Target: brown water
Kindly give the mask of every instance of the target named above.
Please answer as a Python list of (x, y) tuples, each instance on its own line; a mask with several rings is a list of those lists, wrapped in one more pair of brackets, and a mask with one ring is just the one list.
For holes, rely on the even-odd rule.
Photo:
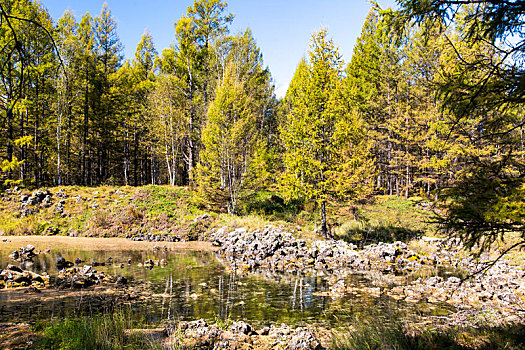
[[(286, 323), (294, 326), (314, 324), (330, 327), (346, 327), (357, 317), (415, 317), (433, 315), (445, 315), (452, 309), (448, 306), (424, 303), (411, 304), (393, 299), (384, 294), (375, 297), (365, 291), (347, 295), (341, 298), (332, 298), (326, 294), (329, 290), (328, 278), (334, 277), (307, 276), (264, 273), (244, 276), (228, 273), (213, 252), (184, 251), (179, 253), (152, 251), (88, 251), (80, 249), (70, 249), (37, 255), (32, 262), (16, 263), (8, 258), (9, 251), (0, 249), (0, 266), (4, 267), (9, 263), (14, 263), (25, 269), (38, 273), (47, 272), (53, 281), (57, 273), (55, 262), (59, 255), (70, 261), (79, 258), (89, 265), (92, 261), (103, 262), (112, 257), (114, 264), (96, 267), (97, 271), (103, 271), (112, 276), (124, 276), (135, 282), (148, 281), (148, 291), (152, 294), (146, 301), (128, 306), (137, 316), (144, 317), (150, 322), (157, 323), (175, 319), (190, 320), (202, 318), (212, 321), (218, 318), (236, 320), (241, 319), (256, 325), (262, 325)], [(83, 314), (94, 314), (108, 310), (104, 297), (98, 293), (56, 291), (54, 297), (43, 298), (38, 295), (24, 297), (5, 289), (0, 291), (0, 322), (30, 321)], [(362, 274), (353, 273), (343, 277), (348, 285), (356, 287), (370, 287), (374, 282)], [(156, 261), (164, 259), (169, 263), (164, 267), (155, 267), (150, 270), (138, 265), (150, 258)], [(131, 264), (125, 263), (129, 259), (133, 260)], [(389, 283), (383, 283), (385, 289)]]

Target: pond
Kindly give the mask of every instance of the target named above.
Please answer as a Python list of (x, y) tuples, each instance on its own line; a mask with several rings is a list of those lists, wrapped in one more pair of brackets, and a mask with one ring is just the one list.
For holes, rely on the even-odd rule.
[[(103, 271), (112, 276), (123, 276), (136, 283), (147, 281), (147, 290), (150, 294), (145, 302), (131, 304), (132, 312), (155, 324), (170, 320), (192, 320), (203, 318), (212, 322), (216, 319), (242, 320), (257, 326), (285, 323), (292, 326), (315, 325), (331, 328), (336, 327), (347, 327), (357, 317), (396, 317), (400, 314), (404, 317), (435, 316), (446, 315), (453, 309), (449, 306), (421, 302), (413, 304), (395, 300), (384, 293), (373, 295), (358, 288), (375, 286), (365, 274), (353, 273), (344, 275), (347, 285), (355, 287), (357, 291), (339, 298), (333, 298), (328, 295), (330, 281), (335, 276), (305, 276), (289, 274), (263, 273), (240, 276), (227, 271), (214, 252), (190, 251), (173, 252), (169, 251), (96, 251), (77, 249), (65, 249), (35, 256), (32, 262), (16, 263), (8, 258), (9, 251), (0, 249), (0, 266), (4, 267), (11, 262), (23, 268), (37, 273), (48, 272), (52, 284), (58, 271), (55, 267), (56, 258), (62, 256), (71, 262), (79, 258), (87, 264), (94, 262), (106, 262), (110, 257), (114, 263), (95, 267), (99, 271)], [(73, 315), (103, 312), (103, 295), (88, 296), (86, 292), (55, 291), (57, 297), (44, 298), (37, 295), (29, 295), (21, 300), (20, 292), (16, 298), (11, 290), (2, 289), (0, 293), (0, 322), (28, 321)], [(141, 265), (147, 258), (156, 261), (163, 259), (168, 263), (164, 267), (156, 266), (149, 270)], [(99, 305), (93, 300), (100, 300)]]

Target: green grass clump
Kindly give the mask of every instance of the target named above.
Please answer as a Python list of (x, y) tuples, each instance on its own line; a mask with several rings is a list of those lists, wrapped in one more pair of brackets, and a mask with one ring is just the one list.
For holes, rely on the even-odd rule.
[(111, 314), (106, 314), (94, 317), (67, 318), (63, 320), (51, 321), (46, 324), (40, 326), (40, 336), (35, 343), (34, 349), (41, 350), (46, 349), (69, 350), (113, 350), (136, 349), (161, 349), (159, 341), (143, 333), (128, 331), (142, 325), (133, 320), (127, 313), (118, 312)]
[(525, 328), (523, 324), (508, 325), (500, 327), (465, 328), (459, 327), (446, 329), (422, 330), (414, 330), (408, 331), (400, 322), (383, 322), (377, 320), (368, 322), (356, 322), (354, 329), (345, 334), (334, 335), (331, 349), (338, 350), (359, 350), (363, 349), (374, 350), (463, 350), (471, 349), (484, 350), (506, 349), (515, 350), (525, 349), (525, 339), (522, 335)]

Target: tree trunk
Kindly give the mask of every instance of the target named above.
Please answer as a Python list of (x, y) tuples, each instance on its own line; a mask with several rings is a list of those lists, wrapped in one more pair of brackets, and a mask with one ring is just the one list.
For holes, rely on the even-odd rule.
[(7, 155), (7, 159), (10, 163), (11, 162), (13, 158), (13, 144), (12, 146), (13, 138), (13, 111), (10, 105), (7, 109), (6, 113), (7, 125), (7, 150), (6, 148)]
[(39, 185), (39, 169), (38, 162), (39, 164), (38, 153), (38, 145), (39, 139), (38, 135), (39, 121), (39, 112), (38, 108), (39, 94), (39, 83), (37, 77), (35, 91), (35, 100), (37, 101), (35, 117), (34, 124), (34, 130), (33, 134), (34, 142), (33, 148), (34, 152), (34, 184), (37, 188)]
[(136, 127), (136, 122), (134, 122), (133, 132), (134, 152), (133, 166), (134, 166), (133, 172), (134, 174), (134, 186), (138, 186), (138, 137)]
[(322, 237), (327, 238), (329, 238), (329, 234), (327, 225), (326, 212), (326, 201), (323, 200), (321, 204), (321, 233)]
[(82, 182), (85, 186), (88, 183), (89, 173), (87, 169), (87, 161), (86, 157), (87, 151), (88, 127), (89, 118), (88, 113), (89, 113), (88, 96), (89, 89), (88, 82), (88, 73), (86, 69), (86, 81), (84, 101), (84, 122), (83, 129), (82, 152)]

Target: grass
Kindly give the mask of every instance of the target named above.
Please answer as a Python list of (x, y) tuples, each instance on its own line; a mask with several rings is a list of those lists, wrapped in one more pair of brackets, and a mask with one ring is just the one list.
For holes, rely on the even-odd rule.
[[(18, 196), (12, 196), (12, 201), (0, 202), (0, 234), (13, 235), (28, 235), (45, 234), (51, 231), (58, 231), (58, 235), (73, 235), (103, 237), (123, 236), (128, 234), (135, 235), (142, 233), (176, 235), (187, 240), (202, 238), (204, 234), (214, 227), (227, 226), (232, 228), (241, 227), (251, 230), (269, 225), (282, 226), (302, 238), (319, 238), (315, 231), (320, 221), (319, 209), (313, 203), (285, 202), (278, 192), (262, 191), (256, 194), (240, 205), (242, 212), (238, 215), (224, 214), (219, 207), (215, 210), (204, 210), (196, 195), (184, 187), (150, 185), (141, 187), (118, 187), (102, 186), (93, 188), (77, 186), (48, 188), (53, 195), (62, 189), (69, 197), (64, 199), (54, 198), (54, 203), (48, 207), (39, 206), (37, 214), (21, 218), (19, 206)], [(431, 213), (416, 208), (420, 200), (416, 198), (406, 199), (393, 196), (379, 196), (371, 203), (360, 205), (352, 212), (352, 207), (344, 203), (332, 203), (329, 207), (329, 224), (336, 237), (355, 243), (402, 240), (407, 241), (432, 231), (433, 227), (427, 223)], [(59, 215), (56, 210), (58, 200), (64, 200), (64, 215)], [(206, 213), (209, 217), (205, 224), (194, 219)], [(24, 191), (27, 195), (32, 192)]]
[(144, 327), (144, 323), (134, 320), (130, 313), (122, 312), (116, 312), (93, 317), (86, 316), (74, 318), (68, 318), (61, 320), (55, 320), (35, 326), (38, 335), (34, 345), (34, 349), (41, 350), (46, 349), (69, 350), (113, 350), (136, 349), (162, 349), (160, 340), (144, 332), (130, 331), (134, 329)]
[(400, 322), (382, 322), (377, 320), (370, 322), (356, 322), (354, 329), (344, 334), (339, 333), (333, 337), (332, 350), (359, 350), (363, 349), (376, 350), (465, 350), (469, 349), (486, 350), (506, 349), (515, 350), (525, 349), (525, 337), (523, 337), (525, 325), (510, 325), (495, 328), (485, 327), (475, 329), (458, 328), (441, 329), (407, 330)]
[(407, 199), (395, 196), (377, 196), (371, 203), (360, 205), (354, 209), (355, 214), (351, 215), (341, 216), (347, 220), (343, 222), (335, 229), (336, 236), (349, 242), (360, 245), (381, 242), (388, 242), (401, 241), (408, 242), (418, 238), (423, 235), (434, 235), (436, 230), (435, 226), (430, 223), (432, 215), (430, 211), (417, 207), (422, 200), (417, 197)]

